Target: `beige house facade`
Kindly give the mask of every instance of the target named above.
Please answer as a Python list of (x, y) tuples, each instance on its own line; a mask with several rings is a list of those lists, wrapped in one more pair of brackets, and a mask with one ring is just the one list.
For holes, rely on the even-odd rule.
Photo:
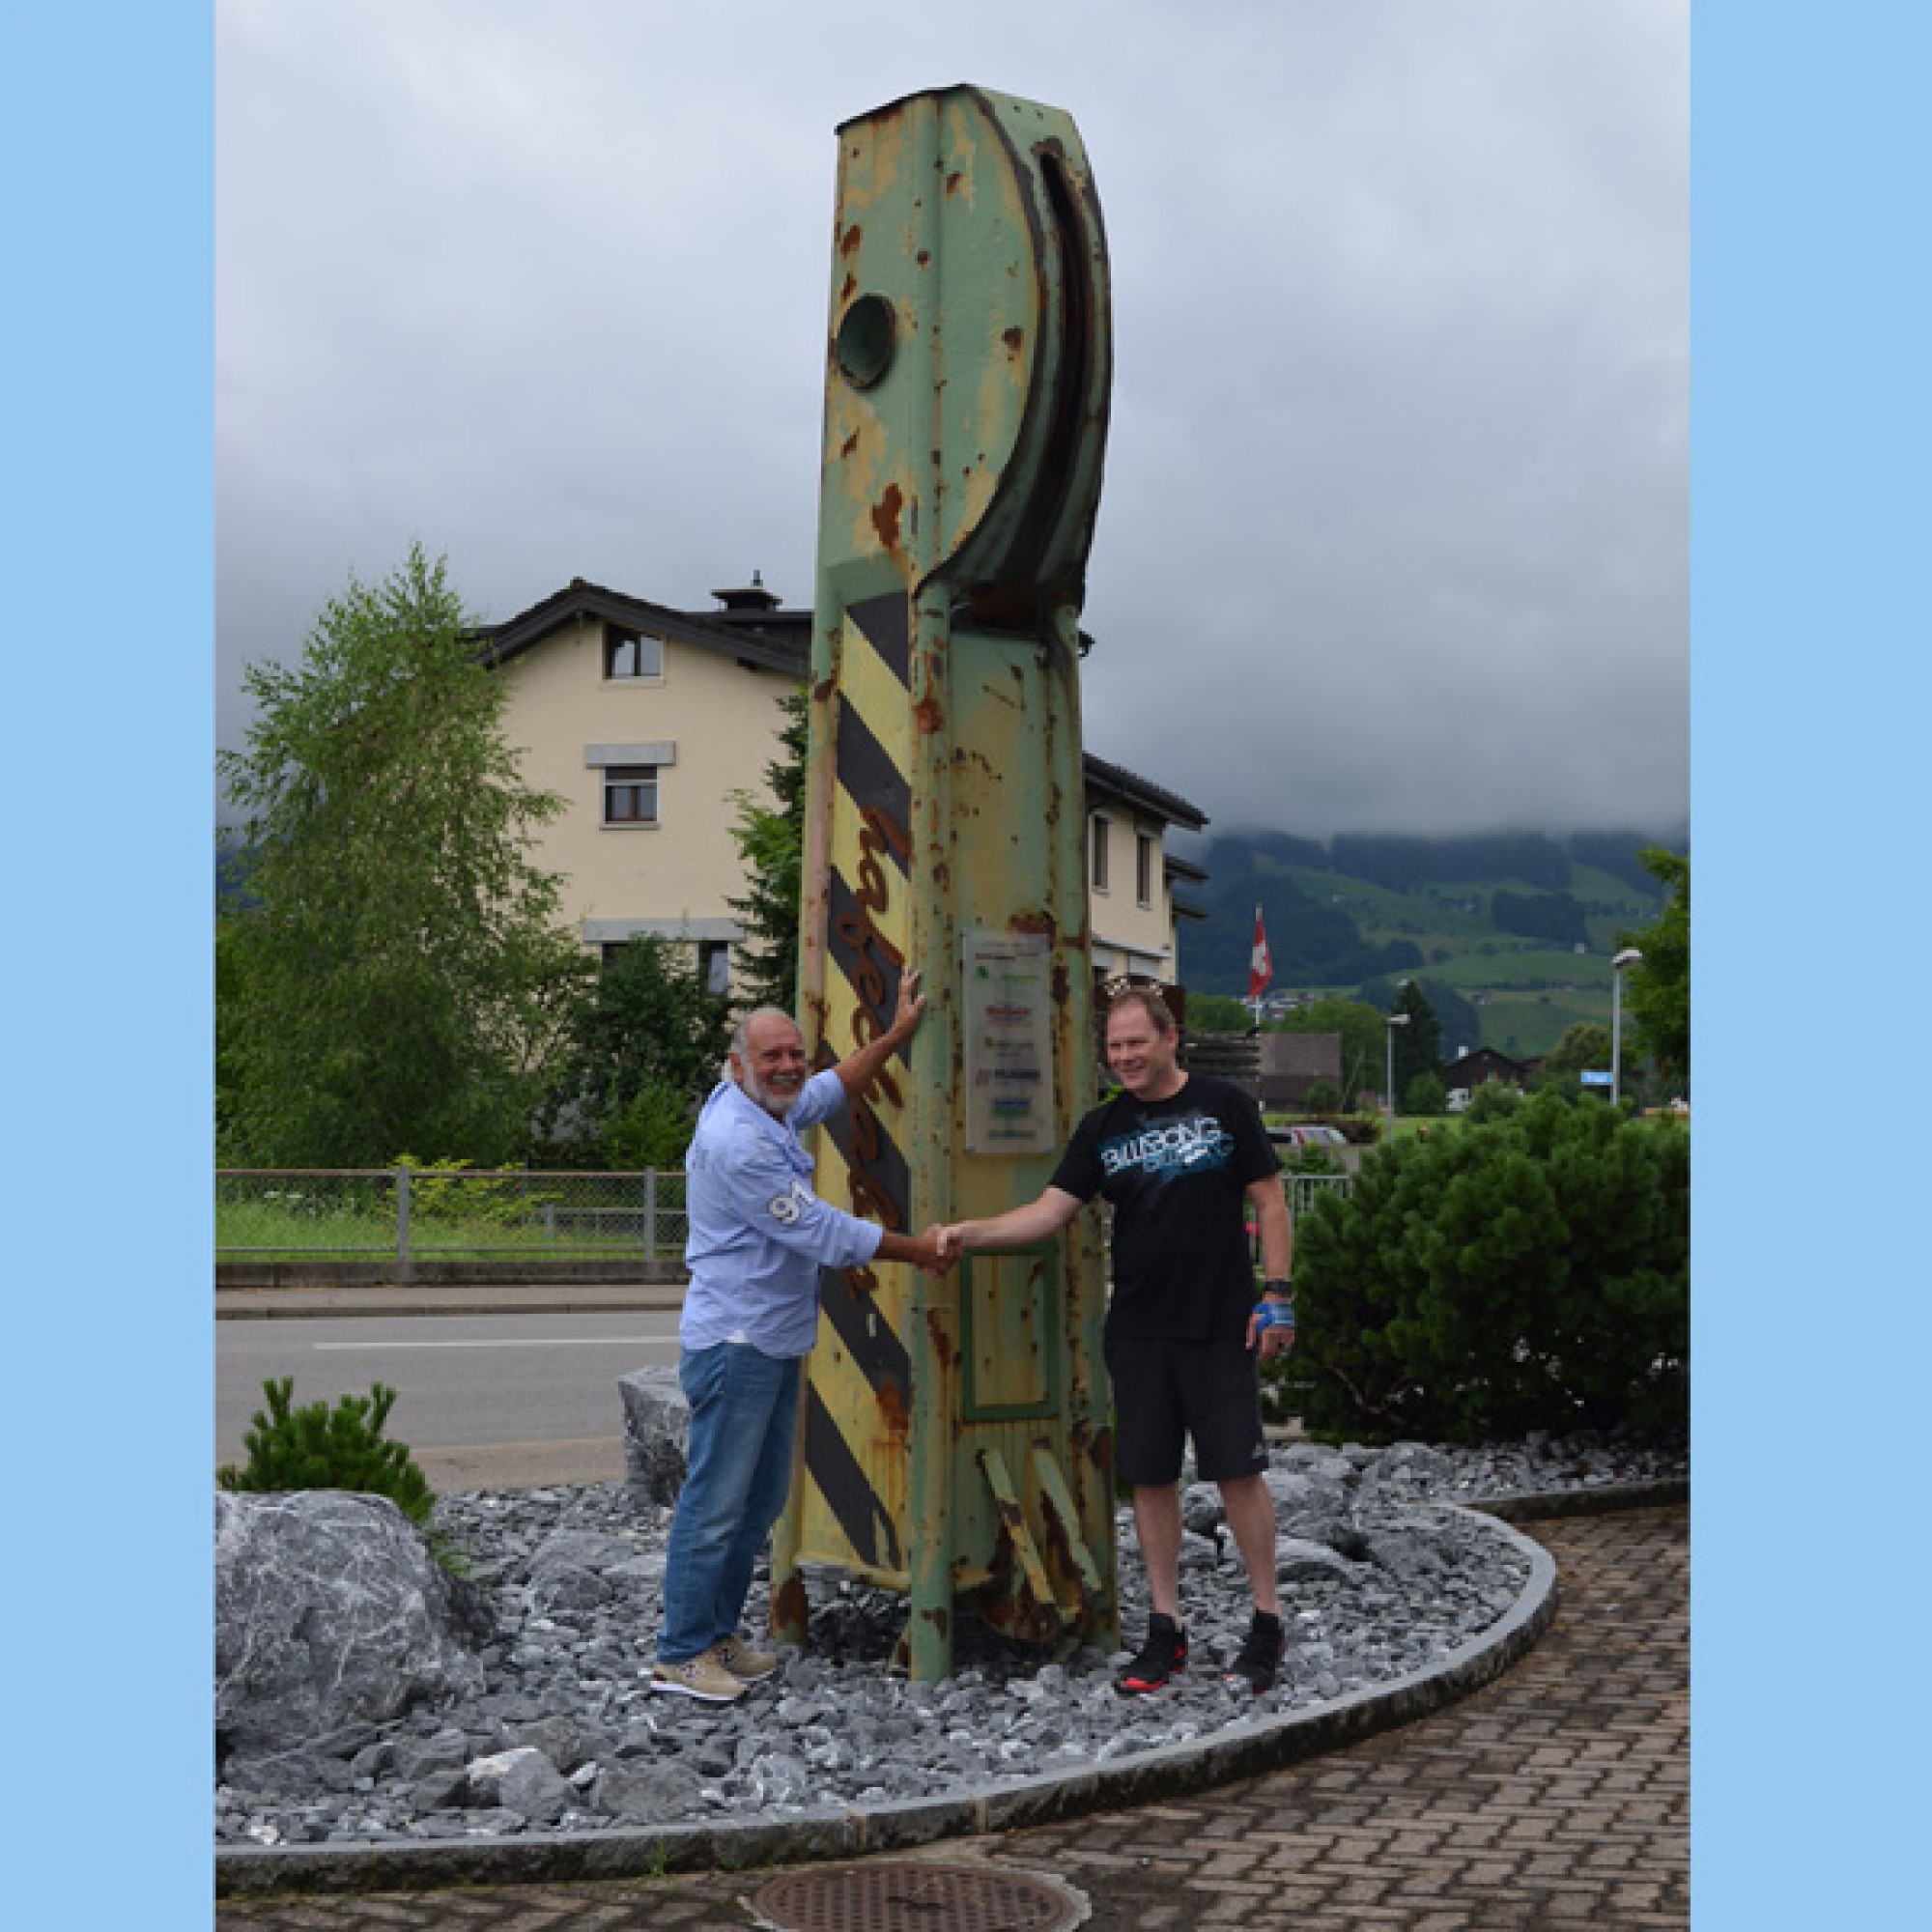
[[(728, 986), (732, 948), (745, 936), (729, 899), (744, 895), (743, 867), (732, 833), (738, 792), (771, 803), (764, 770), (778, 756), (783, 701), (809, 673), (811, 611), (786, 611), (759, 584), (717, 593), (718, 611), (683, 613), (580, 579), (523, 612), (479, 634), (491, 661), (510, 685), (503, 726), (528, 782), (563, 796), (566, 810), (541, 833), (535, 861), (564, 881), (564, 912), (586, 947), (603, 951), (647, 935), (689, 945), (715, 989)], [(1090, 920), (1095, 976), (1179, 983), (1179, 923), (1200, 916), (1184, 894), (1201, 869), (1166, 851), (1170, 829), (1201, 830), (1207, 816), (1179, 796), (1090, 754), (1086, 762)]]

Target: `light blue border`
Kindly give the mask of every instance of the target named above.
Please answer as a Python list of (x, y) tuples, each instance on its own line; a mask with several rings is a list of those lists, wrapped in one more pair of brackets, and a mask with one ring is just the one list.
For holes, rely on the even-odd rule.
[(0, 1755), (0, 1922), (203, 1927), (212, 1914), (210, 999), (212, 733), (212, 23), (205, 8), (123, 1), (105, 6), (7, 10), (0, 54), (11, 83), (0, 136), (8, 253), (7, 460), (0, 468), (9, 619), (0, 811), (6, 844), (0, 970), (6, 1096), (0, 1108), (0, 1374), (7, 1519), (0, 1628), (8, 1744)]
[(1903, 1226), (1924, 1190), (1928, 993), (1919, 942), (1927, 875), (1928, 463), (1932, 456), (1925, 75), (1932, 71), (1932, 10), (1912, 0), (1697, 0), (1692, 9), (1693, 723), (1696, 1497), (1693, 1536), (1693, 1922), (1700, 1932), (1904, 1924), (1926, 1889), (1917, 1860), (1924, 1830), (1926, 1419), (1931, 1406), (1924, 1236)]

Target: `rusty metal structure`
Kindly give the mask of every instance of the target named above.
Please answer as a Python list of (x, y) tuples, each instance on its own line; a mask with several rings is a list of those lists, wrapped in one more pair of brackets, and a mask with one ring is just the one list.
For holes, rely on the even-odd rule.
[[(890, 1024), (902, 970), (918, 967), (929, 1001), (925, 1022), (866, 1106), (821, 1130), (820, 1191), (895, 1229), (993, 1213), (1037, 1196), (1094, 1087), (1077, 624), (1100, 484), (1111, 375), (1108, 272), (1103, 230), (1085, 152), (1068, 115), (1032, 102), (963, 85), (900, 99), (839, 128), (807, 791), (803, 959), (804, 1024), (820, 1065), (841, 1058)], [(774, 1547), (774, 1628), (804, 1637), (807, 1566), (827, 1565), (909, 1596), (905, 1660), (917, 1679), (949, 1674), (956, 1605), (1034, 1642), (1117, 1641), (1112, 1439), (1100, 1349), (1105, 1271), (1091, 1215), (1027, 1253), (970, 1256), (943, 1279), (887, 1264), (826, 1278), (819, 1344), (809, 1362), (793, 1492)]]

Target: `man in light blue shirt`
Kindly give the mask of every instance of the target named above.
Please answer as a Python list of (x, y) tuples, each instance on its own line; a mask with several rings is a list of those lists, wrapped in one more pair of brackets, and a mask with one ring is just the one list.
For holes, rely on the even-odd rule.
[(768, 1007), (748, 1014), (734, 1033), (726, 1073), (705, 1102), (687, 1158), (688, 1283), (680, 1329), (680, 1378), (690, 1407), (686, 1479), (678, 1499), (668, 1552), (663, 1623), (650, 1688), (718, 1704), (734, 1700), (780, 1662), (737, 1634), (756, 1560), (788, 1494), (803, 1359), (816, 1340), (819, 1269), (859, 1266), (879, 1260), (944, 1269), (933, 1231), (915, 1236), (888, 1230), (827, 1204), (812, 1191), (813, 1162), (799, 1136), (863, 1094), (916, 1029), (924, 1007), (916, 972), (902, 974), (891, 1028), (833, 1067), (810, 1076), (802, 1036), (791, 1016)]

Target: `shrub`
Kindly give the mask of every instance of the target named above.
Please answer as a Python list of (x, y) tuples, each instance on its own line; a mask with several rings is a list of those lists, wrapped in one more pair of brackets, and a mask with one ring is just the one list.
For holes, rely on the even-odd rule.
[(217, 1484), (226, 1491), (279, 1493), (310, 1490), (340, 1490), (386, 1495), (418, 1526), (426, 1526), (437, 1499), (407, 1445), (384, 1437), (383, 1430), (397, 1392), (378, 1381), (368, 1397), (342, 1397), (332, 1410), (321, 1399), (298, 1409), (292, 1406), (294, 1377), (266, 1380), (267, 1415), (258, 1409), (244, 1440), (249, 1456), (243, 1466), (226, 1465), (217, 1470)]
[(645, 1082), (629, 1101), (615, 1109), (602, 1124), (602, 1148), (607, 1167), (617, 1170), (675, 1170), (682, 1167), (696, 1124), (693, 1108), (679, 1093), (662, 1082)]
[(1548, 1094), (1524, 1103), (1472, 1110), (1459, 1132), (1382, 1148), (1366, 1158), (1350, 1194), (1316, 1201), (1297, 1221), (1296, 1274), (1300, 1331), (1289, 1373), (1310, 1432), (1465, 1440), (1548, 1429), (1681, 1426), (1687, 1414), (1689, 1340), (1689, 1136), (1680, 1126), (1628, 1120), (1596, 1101), (1576, 1106)]
[(441, 1223), (481, 1223), (497, 1227), (518, 1226), (528, 1219), (533, 1203), (541, 1205), (540, 1198), (530, 1196), (520, 1179), (512, 1176), (469, 1177), (470, 1161), (459, 1158), (442, 1158), (427, 1163), (407, 1152), (398, 1154), (390, 1165), (411, 1170), (410, 1206), (412, 1218)]

